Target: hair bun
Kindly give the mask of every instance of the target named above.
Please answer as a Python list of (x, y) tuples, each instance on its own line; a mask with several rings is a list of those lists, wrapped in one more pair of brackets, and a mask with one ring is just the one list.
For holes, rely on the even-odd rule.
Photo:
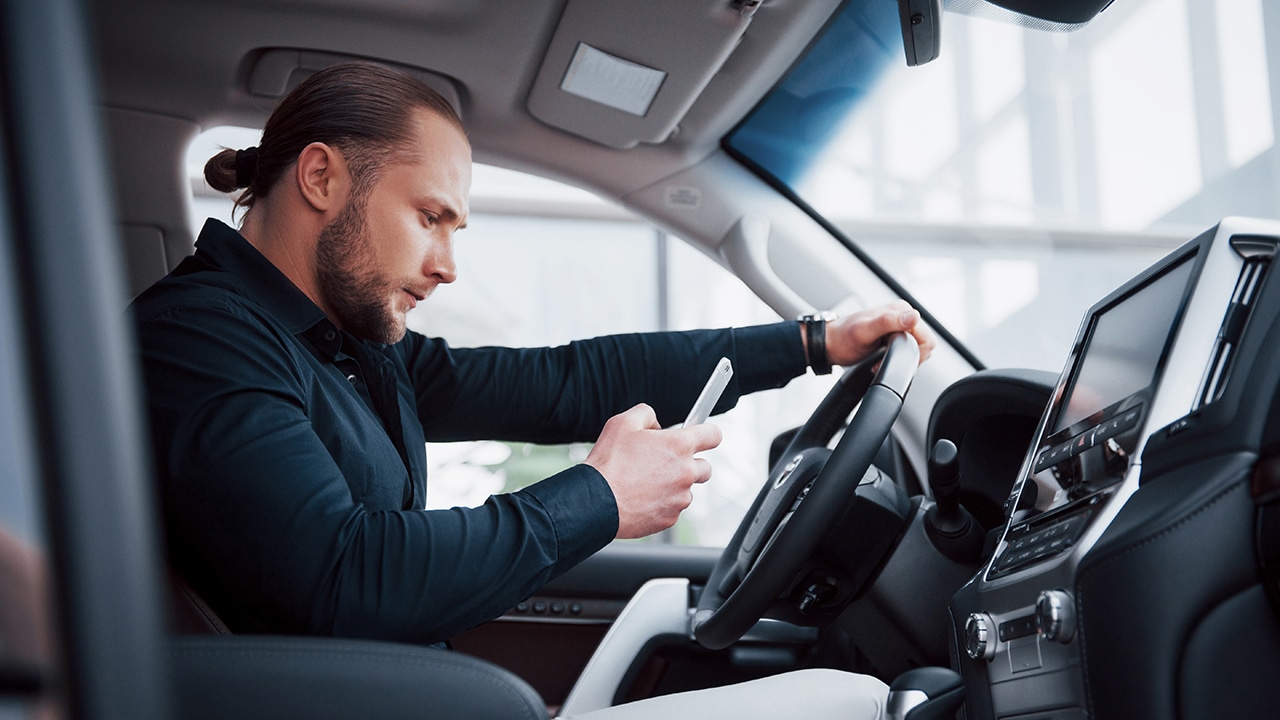
[(224, 149), (209, 159), (206, 164), (204, 170), (205, 181), (215, 190), (225, 193), (229, 193), (246, 186), (237, 184), (238, 177), (237, 168), (237, 151), (232, 149)]
[(238, 188), (247, 188), (251, 186), (257, 169), (258, 161), (258, 147), (252, 147), (235, 152), (235, 181)]

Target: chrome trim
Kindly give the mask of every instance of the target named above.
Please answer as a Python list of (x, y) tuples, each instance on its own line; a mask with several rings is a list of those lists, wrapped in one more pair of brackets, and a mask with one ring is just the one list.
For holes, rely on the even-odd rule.
[(1045, 590), (1040, 593), (1036, 603), (1035, 620), (1038, 632), (1045, 639), (1062, 643), (1068, 643), (1074, 635), (1076, 622), (1073, 601), (1070, 595), (1062, 590)]
[(994, 622), (990, 616), (984, 613), (971, 613), (966, 620), (964, 631), (965, 637), (965, 651), (971, 659), (984, 659), (988, 661), (994, 659), (996, 648), (996, 639), (992, 633)]
[(905, 720), (908, 713), (918, 706), (929, 700), (928, 696), (920, 690), (890, 691), (886, 701), (885, 712), (885, 720)]
[(742, 637), (738, 642), (751, 642), (777, 644), (792, 644), (803, 645), (816, 643), (819, 638), (819, 628), (800, 626), (784, 621), (768, 618), (762, 618), (749, 630)]

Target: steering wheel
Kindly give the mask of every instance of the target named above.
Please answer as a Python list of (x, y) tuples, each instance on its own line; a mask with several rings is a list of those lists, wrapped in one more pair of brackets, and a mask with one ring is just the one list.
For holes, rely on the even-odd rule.
[[(695, 640), (708, 649), (721, 649), (737, 641), (756, 623), (788, 587), (824, 536), (845, 514), (860, 483), (897, 417), (919, 361), (919, 348), (914, 338), (903, 332), (890, 337), (886, 349), (846, 371), (789, 444), (722, 555), (702, 593), (692, 624)], [(825, 448), (853, 409), (857, 408), (835, 450)], [(879, 370), (871, 371), (878, 359)]]

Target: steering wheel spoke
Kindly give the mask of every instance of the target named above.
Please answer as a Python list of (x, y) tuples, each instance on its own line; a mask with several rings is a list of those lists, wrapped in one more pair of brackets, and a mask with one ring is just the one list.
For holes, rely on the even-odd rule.
[(763, 550), (774, 538), (787, 514), (796, 511), (800, 497), (800, 492), (815, 480), (832, 452), (823, 446), (801, 450), (783, 465), (782, 471), (766, 487), (764, 501), (752, 520), (739, 549), (737, 563), (737, 576), (741, 578), (746, 576)]

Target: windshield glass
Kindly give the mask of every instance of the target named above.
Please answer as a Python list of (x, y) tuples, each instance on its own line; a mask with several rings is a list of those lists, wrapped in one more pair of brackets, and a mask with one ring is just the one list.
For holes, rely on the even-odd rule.
[(1060, 370), (1084, 310), (1145, 266), (1228, 215), (1277, 217), (1280, 201), (1263, 0), (1119, 0), (1088, 25), (1072, 33), (1049, 33), (947, 12), (942, 18), (941, 57), (925, 66), (906, 67), (896, 3), (852, 0), (844, 5), (802, 61), (726, 141), (730, 151), (774, 180), (822, 216), (859, 251), (886, 271), (987, 366)]

